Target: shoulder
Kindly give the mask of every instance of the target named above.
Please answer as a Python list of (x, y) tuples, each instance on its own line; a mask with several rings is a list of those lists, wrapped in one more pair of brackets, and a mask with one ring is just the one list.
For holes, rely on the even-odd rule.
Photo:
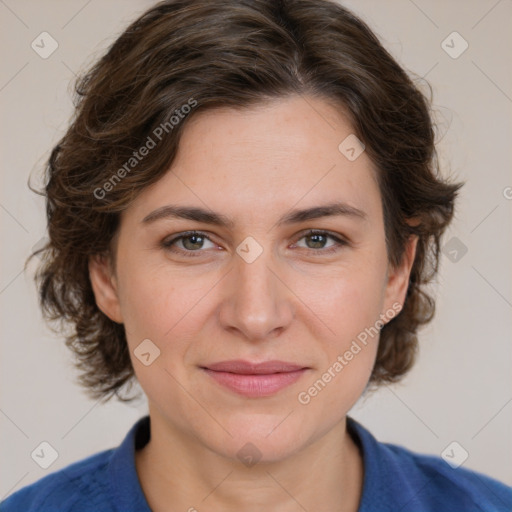
[(444, 512), (453, 511), (498, 512), (512, 510), (512, 488), (497, 480), (476, 471), (468, 469), (454, 463), (450, 464), (439, 456), (417, 453), (399, 445), (377, 441), (370, 432), (354, 420), (350, 419), (350, 430), (355, 433), (364, 458), (365, 478), (360, 512), (368, 512), (377, 508), (383, 512), (401, 510), (411, 512), (425, 512), (429, 511)]
[(391, 444), (384, 444), (390, 459), (394, 461), (398, 467), (397, 473), (400, 477), (400, 482), (411, 490), (413, 495), (411, 505), (416, 502), (428, 505), (427, 509), (438, 510), (471, 510), (499, 511), (512, 510), (512, 488), (499, 481), (479, 472), (461, 466), (451, 465), (442, 458), (437, 456), (416, 453), (402, 447)]
[(71, 464), (42, 478), (10, 495), (0, 503), (0, 512), (25, 512), (82, 511), (84, 506), (89, 510), (94, 510), (98, 512), (108, 512), (112, 511), (109, 498), (108, 475), (107, 469), (113, 449), (103, 451)]

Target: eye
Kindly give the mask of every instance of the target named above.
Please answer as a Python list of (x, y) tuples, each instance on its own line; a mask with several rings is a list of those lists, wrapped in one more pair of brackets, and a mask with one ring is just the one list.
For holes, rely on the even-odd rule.
[[(343, 246), (349, 245), (347, 241), (326, 231), (318, 230), (310, 230), (303, 235), (299, 240), (305, 239), (310, 241), (309, 244), (314, 248), (306, 246), (306, 249), (310, 252), (322, 254), (329, 254), (338, 251)], [(327, 248), (323, 247), (328, 239), (334, 240), (334, 244), (333, 244)]]
[[(181, 255), (194, 257), (200, 255), (195, 253), (201, 253), (200, 249), (204, 248), (205, 239), (213, 245), (213, 243), (209, 237), (204, 233), (196, 231), (192, 231), (184, 233), (171, 239), (162, 240), (162, 247), (175, 253), (181, 254)], [(183, 248), (176, 248), (179, 241)]]
[[(209, 236), (205, 233), (197, 231), (189, 231), (178, 235), (170, 239), (166, 239), (161, 242), (163, 248), (177, 254), (192, 257), (200, 256), (206, 240), (215, 247)], [(343, 246), (349, 245), (347, 241), (329, 232), (321, 230), (310, 230), (301, 236), (298, 240), (306, 239), (312, 247), (304, 247), (308, 252), (318, 254), (329, 254), (337, 251)], [(328, 239), (334, 240), (333, 244), (327, 248), (324, 247)], [(182, 247), (177, 247), (180, 243)]]

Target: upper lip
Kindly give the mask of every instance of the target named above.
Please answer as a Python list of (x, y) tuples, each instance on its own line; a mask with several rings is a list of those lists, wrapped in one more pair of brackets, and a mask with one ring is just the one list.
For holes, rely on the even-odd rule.
[(267, 361), (259, 363), (254, 363), (242, 360), (230, 360), (209, 364), (203, 367), (213, 371), (226, 372), (240, 374), (266, 374), (291, 372), (307, 368), (297, 364), (276, 360)]

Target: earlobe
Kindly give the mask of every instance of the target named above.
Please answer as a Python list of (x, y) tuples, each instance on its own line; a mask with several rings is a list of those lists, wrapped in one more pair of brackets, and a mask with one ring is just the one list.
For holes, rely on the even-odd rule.
[(123, 323), (117, 288), (115, 278), (112, 274), (109, 262), (108, 257), (104, 255), (95, 255), (90, 257), (88, 265), (89, 271), (89, 275), (97, 306), (102, 312), (112, 320), (118, 323)]

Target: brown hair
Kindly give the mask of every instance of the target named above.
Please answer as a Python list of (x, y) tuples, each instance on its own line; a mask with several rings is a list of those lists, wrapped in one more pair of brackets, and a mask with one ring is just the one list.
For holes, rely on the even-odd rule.
[[(181, 134), (189, 119), (200, 111), (221, 106), (244, 108), (272, 98), (309, 94), (333, 102), (348, 115), (355, 134), (365, 145), (367, 153), (378, 170), (389, 262), (399, 264), (406, 240), (413, 234), (419, 238), (405, 303), (401, 312), (382, 328), (376, 362), (369, 383), (395, 382), (412, 367), (417, 349), (417, 328), (433, 319), (434, 302), (424, 288), (438, 270), (441, 235), (452, 218), (455, 198), (460, 186), (440, 179), (431, 114), (432, 88), (428, 100), (363, 21), (335, 2), (327, 0), (169, 0), (158, 3), (129, 26), (95, 65), (77, 81), (75, 92), (75, 115), (66, 133), (52, 151), (46, 167), (47, 179), (45, 190), (49, 243), (31, 255), (44, 253), (36, 275), (40, 301), (46, 319), (72, 324), (65, 343), (75, 353), (80, 382), (93, 398), (110, 399), (117, 392), (134, 377), (123, 325), (111, 320), (97, 308), (88, 273), (88, 259), (93, 254), (109, 253), (119, 226), (120, 212), (127, 208), (140, 191), (166, 174), (175, 156)], [(141, 159), (134, 155), (152, 143), (156, 145)]]

